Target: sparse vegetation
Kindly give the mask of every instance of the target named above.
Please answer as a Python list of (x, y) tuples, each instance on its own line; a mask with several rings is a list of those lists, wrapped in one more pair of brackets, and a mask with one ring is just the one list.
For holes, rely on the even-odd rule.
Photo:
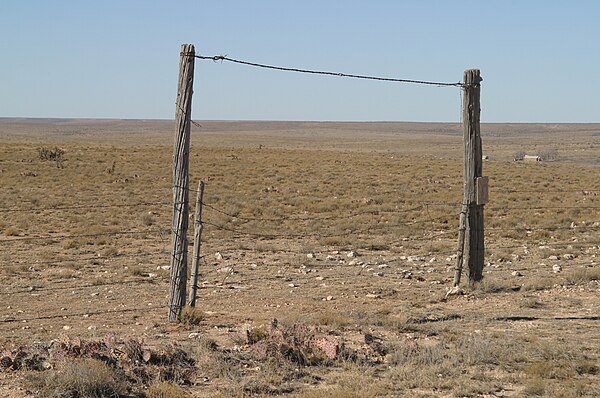
[[(446, 297), (454, 272), (458, 218), (462, 196), (462, 143), (457, 125), (365, 124), (205, 123), (201, 137), (193, 136), (191, 152), (191, 186), (201, 179), (206, 182), (204, 226), (197, 309), (185, 308), (179, 324), (167, 324), (164, 303), (168, 288), (171, 234), (156, 229), (170, 225), (172, 191), (170, 164), (172, 156), (171, 123), (156, 122), (151, 125), (100, 121), (93, 128), (99, 134), (42, 136), (31, 123), (9, 127), (19, 134), (1, 134), (0, 207), (24, 210), (3, 212), (1, 222), (0, 281), (7, 287), (2, 298), (1, 370), (14, 384), (28, 370), (32, 388), (52, 396), (66, 376), (87, 367), (97, 376), (71, 376), (125, 396), (168, 398), (188, 396), (238, 397), (265, 396), (316, 397), (426, 396), (471, 397), (491, 395), (584, 397), (600, 395), (596, 335), (595, 312), (600, 276), (595, 265), (600, 249), (596, 238), (600, 219), (597, 171), (598, 148), (589, 148), (589, 127), (569, 126), (568, 133), (485, 135), (482, 143), (491, 160), (484, 164), (484, 175), (490, 176), (490, 201), (486, 206), (486, 264), (484, 281), (468, 288), (465, 277), (461, 294)], [(510, 161), (520, 147), (532, 152), (561, 144), (557, 161), (534, 165)], [(30, 152), (36, 147), (59, 148), (69, 154), (69, 167), (58, 170)], [(33, 351), (53, 341), (52, 354)], [(336, 357), (329, 357), (317, 344), (335, 348)], [(115, 344), (111, 334), (134, 337)], [(430, 132), (443, 128), (454, 132), (439, 136)], [(41, 361), (17, 353), (37, 353)], [(81, 366), (63, 373), (70, 363)], [(119, 383), (107, 388), (109, 377)]]

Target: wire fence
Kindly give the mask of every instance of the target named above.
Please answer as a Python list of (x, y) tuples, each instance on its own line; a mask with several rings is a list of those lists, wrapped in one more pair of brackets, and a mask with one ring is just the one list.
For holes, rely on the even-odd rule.
[[(313, 275), (297, 273), (298, 269), (316, 262), (322, 266), (351, 265), (346, 272), (327, 276), (329, 282), (349, 282), (353, 279), (380, 274), (379, 270), (393, 267), (398, 271), (387, 273), (390, 279), (402, 281), (410, 270), (428, 266), (452, 269), (456, 251), (456, 225), (461, 202), (423, 201), (399, 198), (403, 205), (393, 209), (377, 209), (377, 203), (366, 208), (333, 214), (329, 212), (317, 213), (299, 209), (294, 213), (278, 216), (256, 216), (231, 207), (224, 208), (217, 202), (204, 201), (203, 225), (209, 234), (204, 243), (213, 252), (223, 252), (239, 261), (241, 253), (247, 260), (238, 263), (216, 259), (212, 254), (202, 254), (202, 260), (200, 289), (230, 286), (241, 288), (267, 283), (278, 283), (291, 278), (298, 284), (312, 280)], [(493, 225), (486, 228), (488, 250), (494, 253), (499, 251), (548, 250), (569, 249), (579, 253), (572, 265), (587, 266), (595, 263), (595, 255), (600, 253), (600, 241), (596, 232), (600, 229), (600, 214), (596, 214), (600, 206), (516, 205), (490, 206), (485, 209), (494, 214), (487, 222)], [(106, 232), (33, 236), (1, 237), (0, 244), (23, 245), (22, 252), (12, 251), (11, 264), (18, 267), (70, 266), (68, 264), (105, 263), (112, 267), (142, 258), (158, 259), (164, 268), (172, 254), (167, 247), (171, 234), (170, 228), (145, 228), (138, 230), (115, 230)], [(32, 246), (41, 245), (47, 249), (67, 239), (83, 239), (101, 237), (146, 237), (155, 245), (163, 247), (155, 250), (119, 251), (107, 254), (96, 253), (70, 256), (56, 251), (51, 259), (31, 260)], [(116, 281), (106, 280), (84, 283), (78, 281), (58, 282), (45, 281), (36, 285), (0, 290), (0, 296), (13, 297), (28, 295), (33, 297), (63, 291), (80, 291), (105, 287), (151, 285), (157, 282), (140, 274)], [(522, 225), (502, 224), (504, 216), (536, 210), (559, 210), (592, 212), (599, 217), (584, 224), (572, 225)], [(167, 200), (126, 204), (77, 204), (66, 206), (0, 208), (0, 213), (11, 214), (43, 212), (63, 212), (75, 209), (90, 211), (112, 207), (125, 209), (146, 206), (179, 206)], [(154, 305), (147, 307), (112, 309), (96, 309), (91, 311), (46, 313), (38, 316), (4, 316), (0, 323), (5, 324), (43, 320), (133, 312), (156, 311), (167, 308), (163, 305)], [(268, 262), (276, 256), (280, 262), (282, 255), (284, 260), (283, 271), (274, 275), (255, 275), (251, 272), (256, 261)], [(547, 193), (552, 192), (569, 193), (592, 192), (592, 189), (550, 190), (505, 190), (496, 192), (498, 196), (526, 192)], [(565, 232), (559, 241), (549, 241), (548, 237), (534, 238), (532, 233)], [(323, 244), (327, 238), (348, 238), (367, 239), (360, 244), (338, 242)], [(362, 251), (360, 259), (349, 258), (344, 255), (357, 250)], [(514, 232), (527, 239), (516, 244)], [(220, 269), (226, 264), (230, 264), (231, 270), (224, 272)], [(272, 242), (274, 246), (260, 247), (261, 242)], [(351, 227), (339, 229), (339, 225), (349, 222)], [(580, 253), (585, 250), (593, 250), (589, 257)], [(163, 278), (159, 283), (164, 290), (166, 282)], [(351, 225), (353, 220), (362, 220), (356, 225)], [(243, 227), (251, 224), (261, 228)], [(302, 229), (310, 225), (308, 232)], [(520, 269), (517, 263), (513, 269)], [(143, 260), (146, 265), (153, 263)], [(283, 242), (292, 242), (279, 246)]]

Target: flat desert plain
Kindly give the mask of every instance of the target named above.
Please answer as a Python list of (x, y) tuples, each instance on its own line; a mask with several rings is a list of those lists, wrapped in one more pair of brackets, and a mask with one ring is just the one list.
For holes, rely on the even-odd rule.
[[(528, 396), (589, 397), (600, 396), (600, 178), (600, 124), (482, 124), (483, 174), (489, 177), (489, 201), (485, 206), (485, 262), (483, 282), (469, 284), (465, 269), (459, 294), (449, 295), (455, 270), (463, 181), (462, 127), (457, 123), (386, 123), (199, 121), (192, 126), (190, 157), (189, 264), (195, 226), (202, 225), (196, 309), (185, 308), (179, 323), (167, 322), (167, 298), (170, 280), (174, 121), (132, 120), (0, 119), (0, 395), (10, 397), (235, 397), (258, 396), (321, 397), (524, 397)], [(205, 181), (201, 224), (193, 219), (198, 181)], [(524, 154), (541, 156), (540, 162), (513, 161)]]

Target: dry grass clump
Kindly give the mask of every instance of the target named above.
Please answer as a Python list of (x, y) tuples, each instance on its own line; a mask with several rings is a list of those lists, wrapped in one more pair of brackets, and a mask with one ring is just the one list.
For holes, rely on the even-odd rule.
[(146, 394), (146, 398), (187, 398), (191, 396), (189, 392), (178, 386), (172, 383), (168, 382), (160, 382), (162, 383), (151, 385)]
[(600, 268), (594, 267), (583, 267), (569, 270), (565, 275), (565, 280), (567, 284), (576, 285), (585, 284), (591, 281), (596, 281), (600, 280)]
[(186, 306), (182, 309), (179, 318), (179, 322), (186, 325), (191, 325), (196, 326), (200, 324), (204, 320), (204, 316), (203, 312), (199, 309), (194, 307)]
[(20, 234), (18, 229), (14, 227), (9, 227), (4, 230), (4, 235), (7, 236), (19, 236), (19, 234)]
[(1, 365), (3, 369), (29, 372), (26, 381), (27, 386), (40, 397), (95, 398), (109, 398), (125, 396), (143, 396), (142, 391), (149, 386), (162, 381), (183, 385), (189, 385), (196, 370), (194, 361), (188, 353), (176, 347), (167, 347), (156, 349), (149, 349), (136, 340), (117, 341), (114, 335), (107, 335), (104, 339), (97, 341), (86, 341), (76, 338), (61, 342), (55, 340), (50, 343), (37, 343), (31, 346), (2, 351)]
[(30, 390), (40, 397), (51, 397), (78, 398), (82, 397), (93, 398), (110, 398), (125, 395), (128, 391), (124, 375), (105, 363), (91, 358), (69, 360), (62, 368), (45, 372), (30, 373), (26, 382)]

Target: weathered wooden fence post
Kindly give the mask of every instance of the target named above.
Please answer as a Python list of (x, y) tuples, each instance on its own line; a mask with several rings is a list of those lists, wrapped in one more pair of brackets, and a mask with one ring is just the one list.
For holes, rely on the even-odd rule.
[(192, 268), (190, 276), (190, 290), (188, 302), (190, 307), (195, 307), (196, 299), (198, 277), (201, 245), (201, 237), (203, 228), (202, 217), (202, 212), (204, 188), (204, 182), (200, 180), (198, 188), (195, 212), (194, 235), (194, 243), (192, 264)]
[(195, 55), (194, 45), (188, 44), (181, 45), (178, 91), (176, 103), (176, 134), (173, 159), (173, 208), (171, 265), (170, 286), (168, 304), (168, 321), (177, 321), (185, 303), (186, 295), (187, 269), (187, 258), (188, 242), (187, 238), (189, 206), (189, 158), (190, 132)]
[(481, 193), (487, 193), (487, 178), (482, 178), (482, 146), (480, 132), (480, 84), (482, 80), (479, 69), (469, 69), (464, 72), (463, 121), (464, 157), (464, 187), (463, 210), (466, 210), (465, 221), (465, 259), (469, 272), (469, 283), (480, 281), (483, 277), (484, 255), (484, 217), (483, 206), (488, 198)]

